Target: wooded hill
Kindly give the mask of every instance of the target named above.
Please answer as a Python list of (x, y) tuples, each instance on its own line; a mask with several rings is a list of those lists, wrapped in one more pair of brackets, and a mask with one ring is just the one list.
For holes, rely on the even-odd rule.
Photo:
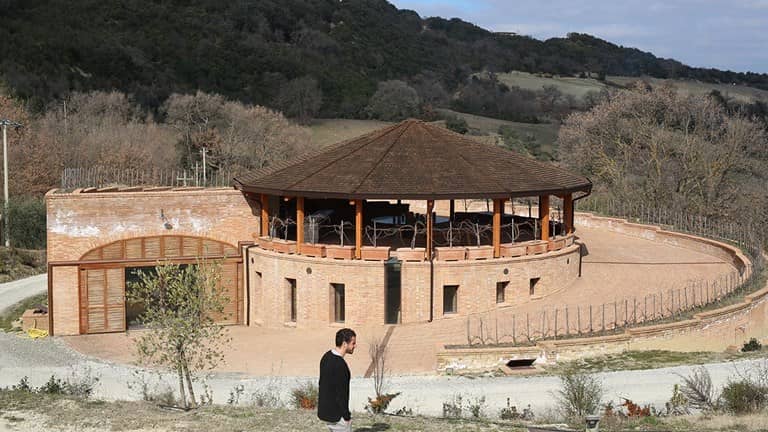
[(154, 0), (0, 0), (0, 79), (12, 94), (30, 102), (32, 109), (41, 111), (46, 103), (71, 91), (119, 90), (133, 95), (135, 100), (149, 109), (157, 108), (171, 93), (193, 92), (196, 88), (248, 103), (271, 106), (284, 82), (309, 75), (317, 79), (323, 92), (322, 117), (360, 117), (379, 81), (394, 79), (437, 82), (448, 92), (454, 91), (472, 72), (514, 70), (572, 75), (586, 73), (632, 76), (647, 75), (662, 78), (693, 78), (710, 82), (742, 83), (768, 90), (768, 75), (694, 68), (632, 48), (625, 48), (582, 33), (541, 41), (527, 37), (496, 34), (458, 19), (422, 18), (414, 11), (400, 10), (383, 0)]

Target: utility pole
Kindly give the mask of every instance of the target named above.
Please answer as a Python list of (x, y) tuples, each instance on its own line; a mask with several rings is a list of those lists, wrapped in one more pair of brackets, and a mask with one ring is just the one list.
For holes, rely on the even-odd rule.
[(10, 247), (9, 213), (8, 169), (7, 146), (7, 127), (10, 126), (17, 128), (22, 125), (9, 119), (0, 119), (0, 124), (3, 128), (3, 156), (4, 190), (4, 208), (3, 212), (4, 220), (4, 243), (5, 247)]

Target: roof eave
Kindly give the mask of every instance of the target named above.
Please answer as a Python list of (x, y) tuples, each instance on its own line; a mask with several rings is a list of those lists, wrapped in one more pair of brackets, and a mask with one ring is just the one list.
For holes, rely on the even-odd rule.
[(414, 200), (441, 200), (464, 199), (497, 199), (553, 195), (557, 196), (577, 192), (591, 192), (592, 183), (566, 188), (547, 189), (506, 192), (471, 193), (388, 193), (384, 194), (374, 193), (351, 193), (320, 191), (304, 191), (267, 188), (254, 185), (247, 185), (237, 182), (234, 187), (246, 193), (262, 194), (293, 197), (298, 196), (315, 199), (391, 199)]

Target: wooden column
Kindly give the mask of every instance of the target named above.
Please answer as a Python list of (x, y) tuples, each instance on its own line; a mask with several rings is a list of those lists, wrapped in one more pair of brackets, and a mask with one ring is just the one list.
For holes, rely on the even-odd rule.
[(355, 259), (361, 259), (361, 255), (363, 234), (363, 200), (357, 199), (355, 202)]
[(450, 200), (450, 204), (449, 219), (450, 221), (454, 221), (455, 217), (455, 200), (451, 199), (453, 200)]
[(539, 196), (539, 218), (541, 229), (541, 240), (549, 241), (549, 195)]
[(504, 199), (493, 199), (493, 225), (492, 229), (493, 237), (493, 253), (495, 258), (500, 258), (501, 233), (501, 225), (502, 217), (504, 206)]
[(264, 237), (269, 236), (269, 196), (265, 194), (260, 194), (261, 208), (261, 212), (260, 216), (261, 224), (260, 235)]
[(568, 193), (568, 194), (563, 195), (563, 202), (564, 224), (564, 231), (566, 235), (573, 233), (574, 229), (573, 225), (574, 217), (573, 201), (572, 194)]
[(432, 249), (433, 227), (433, 216), (434, 200), (428, 200), (427, 203), (426, 226), (426, 258), (431, 261), (432, 257)]
[(296, 228), (297, 232), (296, 237), (297, 247), (297, 253), (301, 254), (302, 250), (302, 246), (304, 242), (304, 220), (305, 216), (304, 207), (304, 197), (296, 197)]

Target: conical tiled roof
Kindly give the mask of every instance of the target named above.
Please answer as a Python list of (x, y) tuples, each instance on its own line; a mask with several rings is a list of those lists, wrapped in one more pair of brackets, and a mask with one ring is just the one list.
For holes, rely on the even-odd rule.
[(580, 191), (589, 192), (592, 185), (588, 179), (548, 163), (543, 163), (497, 146), (480, 143), (438, 126), (411, 119), (279, 164), (274, 165), (234, 179), (236, 188), (246, 192), (315, 198), (374, 199), (459, 199), (502, 198), (548, 194), (554, 195)]

